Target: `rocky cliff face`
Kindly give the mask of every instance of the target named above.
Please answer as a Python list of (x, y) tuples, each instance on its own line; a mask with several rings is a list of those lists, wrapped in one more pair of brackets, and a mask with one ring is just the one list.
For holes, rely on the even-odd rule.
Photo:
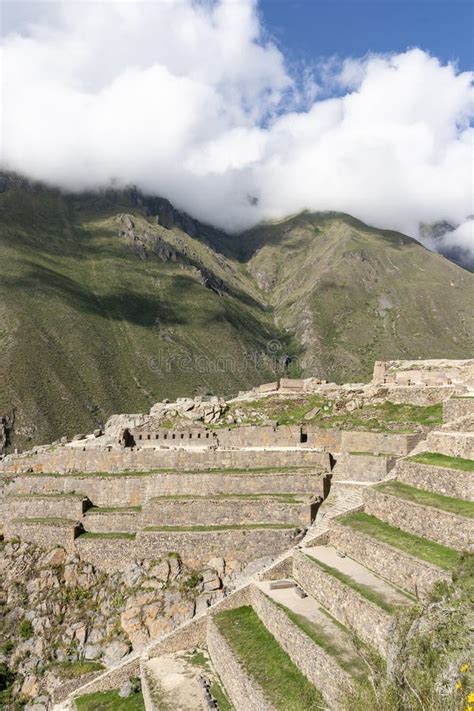
[(78, 676), (112, 666), (153, 639), (171, 630), (222, 597), (227, 586), (231, 584), (238, 572), (220, 559), (210, 561), (209, 566), (199, 571), (186, 567), (176, 555), (154, 561), (132, 561), (122, 572), (111, 575), (104, 574), (58, 547), (45, 552), (30, 544), (12, 541), (2, 544), (0, 564), (0, 592), (1, 622), (0, 672), (5, 691), (0, 686), (0, 708), (16, 710), (15, 702), (39, 699), (44, 709), (49, 708), (49, 695), (55, 687)]

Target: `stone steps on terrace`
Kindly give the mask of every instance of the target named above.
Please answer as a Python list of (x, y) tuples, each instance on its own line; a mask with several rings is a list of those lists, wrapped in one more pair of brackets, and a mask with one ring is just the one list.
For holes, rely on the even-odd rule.
[(250, 598), (253, 608), (270, 632), (300, 670), (316, 688), (320, 690), (329, 709), (336, 709), (342, 708), (349, 689), (367, 674), (367, 667), (360, 650), (356, 649), (352, 635), (325, 610), (319, 602), (310, 595), (301, 598), (301, 587), (271, 588), (271, 581), (258, 581), (251, 586)]
[(329, 544), (339, 552), (355, 560), (392, 585), (405, 591), (416, 598), (426, 600), (434, 584), (442, 579), (447, 581), (451, 581), (451, 573), (425, 560), (379, 540), (342, 523), (344, 518), (331, 522), (329, 533)]
[(399, 460), (393, 473), (398, 480), (422, 489), (428, 490), (443, 495), (456, 497), (470, 501), (474, 500), (474, 471), (464, 471), (458, 468), (418, 462), (408, 458)]
[(344, 555), (331, 545), (318, 545), (294, 552), (293, 560), (293, 577), (306, 592), (323, 605), (337, 621), (349, 629), (365, 643), (385, 657), (387, 652), (388, 641), (394, 625), (392, 617), (397, 608), (413, 604), (413, 599), (355, 560)]
[(474, 519), (461, 516), (438, 507), (422, 504), (376, 487), (365, 490), (365, 496), (364, 511), (395, 527), (416, 535), (436, 542), (442, 545), (459, 551), (472, 550), (474, 543)]
[(332, 519), (336, 518), (349, 512), (362, 509), (364, 502), (364, 486), (357, 486), (347, 483), (336, 482), (332, 484), (330, 492), (328, 496), (322, 503), (318, 509), (314, 523), (309, 529), (303, 541), (302, 545), (306, 547), (312, 545), (313, 541), (317, 540), (328, 531)]

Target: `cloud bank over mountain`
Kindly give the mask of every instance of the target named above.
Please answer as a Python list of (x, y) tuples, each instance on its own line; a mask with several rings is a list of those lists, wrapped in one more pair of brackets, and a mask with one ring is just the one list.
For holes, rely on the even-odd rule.
[(276, 218), (305, 209), (346, 211), (376, 226), (391, 227), (417, 236), (419, 222), (446, 221), (463, 229), (445, 236), (470, 247), (473, 221), (465, 222), (472, 209), (472, 153), (474, 100), (471, 73), (459, 73), (454, 65), (445, 65), (417, 48), (401, 54), (332, 61), (314, 73), (290, 71), (282, 53), (268, 38), (253, 0), (162, 0), (158, 2), (65, 2), (4, 3), (5, 20), (1, 45), (2, 77), (1, 166), (70, 190), (136, 184), (141, 190), (163, 196), (199, 219), (236, 232), (264, 219)]

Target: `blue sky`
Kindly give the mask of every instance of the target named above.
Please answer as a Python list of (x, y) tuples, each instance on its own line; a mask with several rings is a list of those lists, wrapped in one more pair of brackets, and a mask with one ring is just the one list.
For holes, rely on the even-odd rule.
[(369, 52), (399, 52), (417, 46), (445, 61), (457, 60), (461, 71), (472, 69), (474, 65), (474, 0), (260, 0), (259, 6), (266, 28), (285, 55), (294, 61), (317, 61), (332, 55), (360, 57)]

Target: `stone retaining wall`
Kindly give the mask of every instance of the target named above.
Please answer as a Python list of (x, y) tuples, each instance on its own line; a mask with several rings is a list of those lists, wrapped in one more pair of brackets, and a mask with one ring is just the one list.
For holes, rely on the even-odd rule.
[(474, 472), (463, 471), (456, 469), (451, 469), (446, 467), (423, 464), (408, 460), (400, 460), (394, 472), (399, 480), (408, 484), (444, 495), (468, 500), (470, 501), (474, 500)]
[(379, 395), (396, 404), (405, 404), (421, 406), (427, 406), (439, 403), (452, 396), (458, 393), (462, 393), (465, 388), (461, 385), (423, 386), (411, 385), (405, 386), (398, 384), (394, 386), (381, 386)]
[(317, 600), (342, 624), (352, 631), (362, 640), (377, 650), (382, 656), (386, 657), (389, 636), (393, 632), (394, 624), (389, 614), (361, 596), (357, 592), (326, 572), (321, 568), (306, 555), (299, 551), (295, 551), (293, 559), (293, 577), (305, 591)]
[(424, 451), (443, 453), (449, 456), (460, 457), (470, 459), (474, 459), (474, 433), (436, 431), (434, 431), (429, 433), (423, 448)]
[(40, 496), (26, 497), (22, 496), (20, 497), (11, 497), (7, 499), (5, 507), (5, 515), (10, 519), (26, 517), (31, 518), (54, 518), (81, 519), (85, 508), (86, 499), (78, 496)]
[(474, 542), (474, 521), (434, 507), (417, 504), (401, 498), (375, 490), (369, 490), (365, 492), (366, 498), (364, 509), (367, 513), (375, 516), (391, 525), (419, 536), (430, 539), (444, 545), (461, 551), (471, 549)]
[(4, 524), (4, 535), (5, 539), (18, 538), (23, 541), (29, 542), (45, 548), (50, 548), (60, 544), (69, 551), (74, 548), (74, 541), (80, 531), (78, 525), (72, 522), (70, 523), (59, 524), (18, 521), (13, 520)]
[(211, 557), (222, 557), (237, 560), (244, 563), (266, 556), (276, 556), (294, 544), (296, 529), (262, 529), (233, 529), (214, 531), (148, 531), (138, 532), (134, 540), (127, 539), (89, 538), (80, 536), (75, 542), (74, 548), (81, 558), (108, 572), (112, 572), (123, 569), (126, 563), (135, 558), (154, 559), (166, 556), (171, 552), (177, 552), (185, 563), (193, 567), (198, 567), (206, 563)]
[(95, 506), (114, 506), (121, 507), (142, 505), (153, 497), (168, 495), (184, 495), (280, 493), (306, 493), (317, 496), (323, 495), (324, 481), (324, 474), (318, 466), (312, 470), (300, 470), (290, 467), (288, 471), (264, 472), (246, 471), (228, 473), (224, 471), (195, 473), (177, 472), (164, 472), (145, 474), (141, 476), (136, 474), (103, 476), (99, 475), (79, 476), (71, 474), (57, 475), (29, 475), (17, 476), (7, 487), (8, 494), (69, 493), (73, 491), (86, 495)]
[(344, 452), (364, 452), (376, 454), (391, 454), (401, 456), (408, 454), (424, 436), (417, 434), (391, 434), (361, 431), (341, 431), (341, 450)]
[(469, 415), (474, 415), (474, 397), (453, 397), (443, 402), (443, 421), (446, 423), (461, 417)]
[(286, 613), (254, 584), (251, 589), (251, 600), (252, 606), (268, 630), (290, 657), (293, 662), (308, 679), (314, 685), (320, 690), (329, 708), (336, 710), (342, 708), (342, 704), (352, 684), (349, 675), (339, 667), (334, 658), (328, 655), (322, 648), (318, 646), (296, 625), (292, 622)]
[(211, 616), (209, 615), (207, 631), (207, 646), (214, 667), (221, 680), (234, 707), (240, 711), (273, 711), (274, 707), (266, 699), (262, 691), (255, 681), (248, 675), (243, 666), (234, 654), (230, 646), (218, 629)]
[(46, 472), (68, 473), (73, 472), (102, 472), (151, 471), (157, 469), (200, 470), (222, 468), (292, 467), (305, 466), (321, 466), (329, 470), (329, 457), (327, 453), (306, 449), (230, 450), (201, 449), (193, 451), (183, 449), (163, 449), (150, 447), (127, 449), (112, 448), (108, 451), (97, 447), (83, 447), (67, 445), (27, 455), (10, 455), (0, 463), (0, 471), (11, 473), (22, 473), (31, 471), (39, 473)]
[(367, 454), (344, 454), (337, 458), (337, 462), (332, 472), (333, 480), (348, 480), (370, 482), (375, 482), (384, 480), (393, 467), (396, 461), (394, 457), (389, 458), (382, 456), (378, 456)]
[(435, 583), (441, 579), (451, 581), (451, 575), (443, 570), (403, 552), (389, 545), (385, 544), (345, 526), (332, 521), (330, 531), (330, 544), (346, 555), (354, 559), (395, 585), (423, 600), (427, 599), (428, 593)]
[[(83, 521), (83, 525), (86, 531), (93, 532), (134, 532), (142, 528), (143, 522), (141, 511), (101, 511), (91, 510), (85, 514)], [(180, 521), (175, 521), (175, 525), (179, 525)]]
[(203, 499), (185, 499), (175, 500), (159, 499), (146, 503), (143, 508), (143, 526), (158, 525), (219, 525), (271, 523), (293, 524), (303, 526), (309, 526), (315, 517), (318, 504), (291, 504), (268, 498), (261, 498), (253, 500), (235, 499), (219, 499), (210, 497)]
[(148, 671), (146, 667), (146, 660), (141, 660), (140, 665), (140, 670), (141, 688), (143, 700), (145, 711), (158, 711), (157, 707), (153, 699), (152, 693), (150, 687), (149, 675)]

